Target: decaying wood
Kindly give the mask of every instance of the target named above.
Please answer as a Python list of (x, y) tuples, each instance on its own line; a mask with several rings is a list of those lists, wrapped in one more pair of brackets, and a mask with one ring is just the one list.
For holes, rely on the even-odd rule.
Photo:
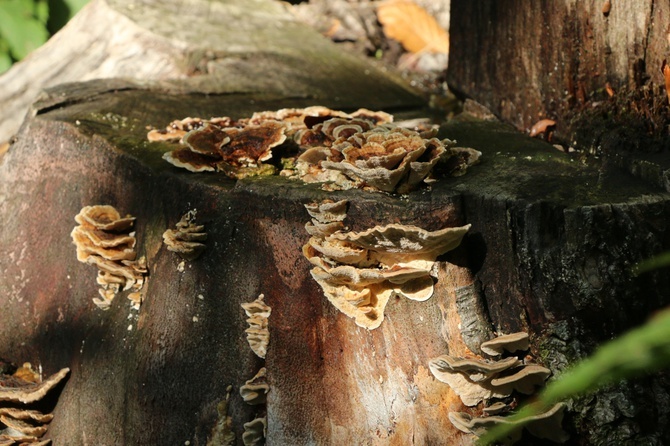
[[(650, 82), (654, 84), (654, 95), (663, 96), (664, 79), (661, 71), (663, 60), (668, 58), (668, 27), (670, 23), (670, 7), (667, 2), (648, 0), (636, 2), (624, 1), (596, 1), (590, 2), (550, 1), (526, 2), (513, 0), (502, 2), (497, 1), (471, 2), (467, 0), (453, 0), (451, 4), (451, 46), (448, 80), (451, 87), (487, 106), (500, 117), (521, 129), (527, 130), (542, 118), (557, 119), (563, 134), (570, 135), (575, 123), (566, 122), (569, 116), (587, 102), (591, 105), (608, 99), (606, 89), (637, 91)], [(605, 3), (611, 3), (608, 12), (603, 11)]]
[[(530, 332), (532, 357), (558, 374), (606, 340), (645, 320), (651, 312), (669, 304), (670, 279), (660, 272), (634, 278), (630, 266), (670, 247), (666, 234), (670, 197), (658, 182), (624, 173), (611, 163), (591, 164), (576, 162), (547, 143), (527, 138), (496, 121), (479, 121), (466, 117), (442, 126), (438, 136), (484, 152), (482, 162), (460, 177), (440, 177), (432, 186), (401, 196), (356, 190), (332, 192), (277, 176), (235, 181), (216, 174), (196, 174), (170, 166), (161, 156), (173, 146), (146, 141), (147, 130), (187, 116), (249, 117), (253, 112), (319, 104), (335, 108), (378, 108), (405, 117), (422, 117), (421, 102), (394, 79), (341, 54), (322, 38), (288, 22), (282, 22), (280, 37), (238, 42), (240, 52), (222, 54), (218, 73), (183, 80), (142, 83), (116, 79), (72, 84), (51, 89), (30, 109), (30, 116), (7, 151), (0, 154), (0, 309), (0, 357), (41, 365), (46, 376), (65, 366), (72, 370), (62, 390), (46, 437), (58, 444), (207, 444), (218, 426), (231, 426), (240, 445), (244, 423), (267, 414), (268, 444), (471, 444), (473, 440), (448, 422), (449, 411), (470, 411), (447, 385), (435, 380), (428, 367), (429, 359), (445, 354), (468, 356), (495, 333)], [(387, 223), (413, 224), (429, 230), (472, 223), (460, 247), (439, 258), (434, 297), (424, 302), (393, 298), (380, 328), (368, 332), (328, 304), (300, 249), (307, 241), (305, 204), (324, 199), (349, 200), (346, 225), (356, 231)], [(146, 255), (149, 272), (139, 313), (121, 293), (104, 312), (90, 302), (97, 292), (94, 269), (77, 261), (70, 235), (81, 207), (95, 204), (113, 204), (121, 213), (134, 215), (138, 255)], [(659, 443), (670, 434), (666, 423), (668, 386), (661, 375), (639, 382), (625, 383), (572, 404), (565, 425), (575, 441), (592, 444)], [(185, 261), (162, 245), (162, 234), (192, 209), (207, 230), (206, 248), (198, 259)], [(272, 310), (268, 322), (270, 340), (264, 361), (253, 353), (246, 340), (247, 317), (241, 305), (262, 295)], [(264, 366), (270, 388), (264, 409), (244, 403), (238, 390)], [(150, 5), (136, 4), (134, 24), (152, 16)], [(296, 32), (303, 52), (288, 50), (281, 41)], [(258, 44), (267, 39), (272, 51), (258, 52)], [(206, 19), (199, 30), (205, 32), (218, 21)], [(163, 16), (159, 29), (175, 29)], [(188, 2), (179, 15), (189, 16)], [(116, 5), (97, 2), (99, 8)]]
[(260, 92), (287, 97), (337, 98), (347, 107), (348, 98), (343, 96), (341, 86), (333, 84), (337, 72), (348, 73), (359, 80), (350, 83), (349, 97), (355, 97), (376, 91), (374, 96), (401, 99), (412, 103), (411, 94), (403, 95), (399, 92), (408, 88), (404, 84), (357, 58), (336, 49), (335, 45), (309, 27), (298, 22), (279, 1), (267, 0), (242, 1), (232, 0), (211, 2), (202, 0), (186, 0), (178, 2), (111, 0), (94, 0), (48, 42), (0, 77), (0, 142), (7, 141), (18, 129), (30, 105), (43, 89), (64, 83), (104, 78), (131, 78), (144, 80), (182, 80), (180, 88), (203, 92), (222, 93)]
[[(467, 410), (448, 386), (433, 379), (427, 361), (442, 354), (472, 355), (472, 348), (496, 332), (529, 331), (533, 356), (556, 373), (606, 339), (643, 320), (649, 312), (667, 303), (668, 278), (659, 273), (636, 279), (628, 272), (631, 264), (669, 247), (664, 232), (670, 205), (667, 195), (632, 177), (621, 182), (620, 174), (578, 164), (546, 143), (525, 138), (497, 123), (465, 121), (444, 126), (439, 134), (484, 151), (484, 161), (460, 178), (442, 178), (430, 189), (411, 193), (408, 199), (357, 190), (333, 193), (278, 177), (234, 181), (214, 174), (195, 174), (173, 168), (160, 157), (169, 145), (146, 142), (146, 126), (160, 127), (173, 118), (185, 115), (247, 116), (253, 111), (277, 108), (277, 101), (243, 95), (167, 95), (161, 91), (110, 82), (80, 86), (71, 101), (36, 104), (36, 115), (24, 127), (0, 165), (0, 215), (8, 216), (0, 241), (4, 318), (0, 334), (0, 357), (15, 355), (43, 366), (47, 374), (67, 365), (72, 370), (58, 403), (47, 435), (57, 443), (168, 444), (178, 439), (204, 445), (218, 419), (217, 405), (234, 385), (227, 409), (239, 441), (243, 424), (257, 416), (257, 409), (244, 403), (236, 390), (265, 365), (271, 389), (267, 396), (268, 438), (274, 444), (422, 444), (469, 444), (471, 440), (448, 423), (448, 412)], [(309, 274), (310, 265), (300, 252), (308, 237), (303, 225), (310, 220), (303, 204), (324, 198), (349, 199), (347, 223), (354, 231), (386, 223), (414, 224), (430, 230), (472, 222), (473, 227), (458, 249), (442, 257), (434, 296), (424, 303), (395, 298), (388, 306), (383, 324), (374, 331), (363, 330), (329, 304)], [(146, 255), (150, 272), (140, 313), (133, 312), (120, 294), (105, 313), (90, 303), (97, 290), (94, 271), (78, 262), (69, 235), (81, 206), (106, 202), (135, 217), (139, 254)], [(662, 406), (661, 380), (649, 385), (629, 384), (574, 405), (573, 412), (606, 415), (598, 408), (615, 398), (634, 409), (610, 413), (619, 424), (645, 433), (638, 438), (662, 438), (668, 426), (641, 430), (640, 425)], [(185, 263), (161, 244), (162, 233), (193, 208), (208, 231), (207, 248), (199, 259)], [(269, 321), (270, 342), (264, 363), (246, 345), (246, 316), (240, 305), (263, 293), (272, 311)], [(625, 438), (603, 418), (587, 421), (580, 417), (567, 426), (573, 434), (598, 444), (597, 438)], [(304, 106), (305, 102), (285, 99), (281, 106)], [(67, 88), (52, 93), (55, 99), (67, 98)], [(589, 185), (600, 181), (603, 187), (595, 191)]]

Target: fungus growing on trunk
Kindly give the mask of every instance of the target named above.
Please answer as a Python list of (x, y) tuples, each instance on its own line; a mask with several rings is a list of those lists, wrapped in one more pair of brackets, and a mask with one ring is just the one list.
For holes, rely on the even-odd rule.
[[(524, 424), (524, 428), (531, 434), (536, 437), (542, 439), (546, 439), (558, 443), (563, 443), (568, 439), (568, 435), (561, 427), (563, 417), (563, 413), (566, 407), (565, 403), (560, 402), (556, 404), (544, 413), (523, 419), (514, 423), (506, 417), (499, 416), (473, 417), (469, 414), (461, 412), (453, 412), (449, 413), (449, 419), (455, 427), (463, 432), (473, 434), (478, 437), (481, 437), (494, 427), (500, 424)], [(522, 435), (522, 429), (520, 428), (511, 433), (507, 438), (503, 439), (504, 444), (512, 444), (520, 440)]]
[(37, 410), (20, 407), (23, 405), (36, 403), (41, 400), (68, 375), (69, 369), (65, 368), (43, 381), (39, 377), (32, 369), (28, 363), (11, 374), (0, 373), (0, 444), (21, 444), (28, 443), (36, 444), (39, 438), (43, 436), (47, 430), (48, 424), (53, 418), (53, 414), (45, 414)]
[(491, 340), (482, 343), (480, 347), (483, 352), (492, 356), (500, 356), (506, 351), (512, 353), (519, 351), (526, 351), (529, 347), (529, 337), (528, 333), (522, 332), (515, 333), (499, 336)]
[(266, 417), (261, 417), (253, 420), (249, 422), (244, 424), (244, 432), (242, 438), (244, 446), (259, 446), (265, 443), (266, 432), (267, 426), (267, 422)]
[[(444, 355), (430, 361), (429, 366), (432, 373), (438, 380), (447, 384), (461, 399), (464, 405), (472, 407), (485, 400), (509, 397), (514, 391), (527, 396), (533, 394), (538, 386), (542, 386), (550, 374), (550, 370), (539, 365), (523, 362), (515, 356), (494, 360), (488, 360), (472, 358), (454, 358), (448, 355)], [(482, 408), (482, 418), (463, 412), (450, 412), (449, 418), (453, 425), (463, 432), (481, 436), (494, 426), (502, 423), (509, 424), (510, 420), (497, 414), (510, 412), (512, 407), (503, 401), (489, 402), (489, 406)], [(565, 404), (559, 403), (543, 414), (516, 423), (528, 422), (525, 427), (533, 436), (558, 442), (564, 442), (568, 435), (560, 428)], [(527, 333), (512, 333), (481, 343), (481, 350), (492, 356), (499, 356), (506, 352), (523, 351), (529, 349), (529, 338)], [(519, 426), (510, 436), (502, 440), (506, 444), (512, 444), (521, 438), (522, 430)]]
[(491, 385), (498, 389), (506, 389), (501, 393), (516, 391), (526, 395), (530, 395), (534, 393), (536, 388), (542, 386), (551, 373), (549, 369), (536, 364), (527, 364), (511, 375), (501, 376), (491, 379)]
[[(393, 116), (385, 112), (360, 109), (350, 114), (320, 106), (305, 108), (258, 112), (247, 118), (236, 120), (226, 117), (208, 119), (192, 118), (172, 122), (165, 130), (153, 130), (147, 135), (150, 141), (179, 142), (183, 144), (162, 155), (164, 159), (175, 166), (194, 172), (223, 172), (231, 178), (239, 179), (254, 175), (274, 175), (281, 163), (280, 175), (312, 183), (324, 183), (322, 187), (327, 190), (362, 188), (375, 191), (407, 193), (426, 181), (438, 162), (449, 160), (448, 175), (460, 175), (481, 156), (480, 152), (465, 148), (453, 148), (454, 143), (448, 139), (440, 140), (434, 137), (437, 132), (435, 128), (420, 132), (393, 124)], [(286, 157), (279, 161), (271, 159), (273, 148), (282, 149)]]
[[(365, 187), (371, 190), (404, 193), (411, 191), (429, 175), (432, 169), (443, 157), (453, 142), (434, 138), (425, 139), (416, 131), (397, 127), (380, 126), (369, 129), (359, 125), (347, 125), (341, 121), (333, 120), (332, 126), (325, 126), (331, 122), (324, 123), (321, 130), (331, 142), (309, 150), (299, 157), (296, 165), (300, 177), (307, 182), (322, 182), (333, 181), (333, 188), (346, 189), (354, 187)], [(337, 133), (340, 138), (333, 139)], [(320, 130), (315, 128), (312, 132)]]
[(266, 404), (267, 398), (266, 396), (270, 389), (266, 379), (266, 368), (262, 367), (256, 374), (254, 377), (247, 381), (244, 385), (240, 387), (240, 395), (247, 404), (254, 405)]
[(195, 129), (183, 136), (182, 140), (187, 145), (164, 154), (164, 159), (178, 167), (182, 167), (194, 172), (209, 171), (222, 171), (232, 178), (243, 178), (248, 176), (270, 174), (274, 174), (274, 166), (262, 164), (272, 157), (272, 149), (286, 141), (286, 126), (278, 122), (272, 121), (265, 121), (257, 125), (251, 123), (242, 127), (223, 127), (210, 123), (200, 128)]
[(311, 275), (321, 287), (327, 299), (339, 310), (355, 320), (356, 324), (367, 329), (377, 328), (383, 321), (385, 305), (393, 294), (401, 295), (413, 300), (424, 301), (432, 297), (434, 285), (430, 273), (437, 256), (457, 247), (470, 226), (451, 228), (430, 232), (414, 226), (393, 224), (375, 227), (363, 232), (342, 232), (342, 221), (346, 216), (346, 200), (335, 203), (329, 201), (305, 206), (313, 218), (311, 223), (307, 223), (306, 230), (312, 236), (303, 248), (303, 254), (314, 267), (311, 271)]
[(204, 242), (207, 238), (207, 234), (204, 230), (204, 225), (195, 225), (195, 219), (197, 214), (197, 210), (191, 210), (182, 216), (175, 229), (167, 229), (163, 234), (163, 242), (167, 245), (167, 249), (178, 254), (182, 258), (186, 260), (194, 260), (200, 255), (205, 248)]
[(249, 345), (253, 352), (259, 357), (264, 359), (266, 355), (267, 349), (269, 342), (270, 334), (268, 328), (268, 320), (271, 313), (271, 309), (264, 301), (264, 295), (260, 294), (258, 298), (254, 301), (249, 303), (242, 303), (241, 306), (248, 317), (247, 322), (250, 326), (245, 331)]
[(134, 222), (135, 218), (130, 216), (122, 217), (114, 207), (107, 205), (85, 206), (74, 219), (79, 225), (74, 228), (71, 234), (73, 241), (76, 246), (77, 258), (80, 262), (96, 265), (98, 269), (97, 283), (102, 286), (99, 290), (100, 298), (93, 298), (93, 302), (100, 308), (104, 310), (109, 308), (113, 299), (119, 291), (132, 289), (136, 292), (142, 288), (147, 271), (145, 257), (136, 260), (135, 246), (136, 242), (135, 233), (130, 231)]
[(147, 135), (147, 139), (152, 142), (159, 141), (179, 141), (187, 133), (192, 130), (203, 127), (208, 122), (200, 118), (194, 118), (188, 117), (181, 120), (172, 121), (165, 129), (157, 130), (151, 130)]

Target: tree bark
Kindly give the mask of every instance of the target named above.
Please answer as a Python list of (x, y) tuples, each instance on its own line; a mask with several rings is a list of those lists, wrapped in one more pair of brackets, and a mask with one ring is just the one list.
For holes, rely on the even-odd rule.
[[(670, 23), (670, 7), (667, 2), (648, 1), (605, 1), (589, 2), (547, 1), (523, 2), (514, 0), (474, 2), (455, 0), (451, 3), (451, 46), (448, 79), (450, 87), (490, 108), (496, 115), (520, 129), (528, 131), (539, 119), (550, 118), (557, 121), (556, 135), (568, 146), (578, 144), (584, 149), (602, 150), (599, 146), (609, 144), (601, 129), (592, 127), (587, 133), (579, 127), (585, 123), (582, 114), (595, 106), (600, 110), (621, 96), (621, 108), (628, 106), (627, 117), (616, 123), (619, 127), (630, 126), (635, 101), (645, 102), (645, 120), (653, 122), (660, 120), (665, 124), (651, 130), (666, 136), (664, 143), (667, 148), (667, 130), (668, 105), (664, 79), (661, 71), (663, 60), (668, 58), (668, 27)], [(656, 98), (657, 108), (636, 97), (645, 87)], [(645, 138), (646, 128), (642, 128), (625, 141), (629, 148)], [(611, 99), (606, 91), (608, 84), (618, 95)], [(608, 132), (613, 133), (614, 122), (609, 122)], [(588, 126), (599, 128), (589, 120)]]
[[(270, 322), (271, 341), (265, 363), (271, 388), (267, 405), (269, 442), (279, 444), (436, 444), (467, 444), (472, 440), (448, 423), (448, 412), (466, 410), (448, 386), (433, 379), (427, 361), (442, 354), (471, 355), (495, 332), (529, 331), (532, 337), (531, 354), (558, 374), (600, 342), (643, 320), (650, 311), (667, 304), (668, 278), (658, 273), (637, 279), (629, 274), (630, 265), (670, 246), (664, 234), (670, 205), (666, 194), (657, 193), (641, 180), (616, 181), (605, 171), (573, 163), (541, 142), (527, 139), (497, 123), (465, 121), (444, 126), (440, 133), (483, 151), (485, 161), (460, 178), (443, 178), (430, 189), (411, 193), (408, 200), (356, 190), (332, 194), (278, 177), (234, 181), (219, 176), (178, 171), (160, 158), (167, 146), (145, 142), (146, 125), (161, 127), (167, 120), (189, 114), (246, 116), (253, 111), (306, 104), (287, 99), (280, 102), (244, 95), (170, 95), (150, 90), (97, 84), (98, 93), (81, 102), (58, 91), (59, 105), (50, 100), (38, 106), (2, 162), (1, 215), (8, 216), (1, 241), (5, 319), (0, 335), (0, 355), (43, 365), (46, 374), (65, 365), (72, 368), (48, 434), (56, 444), (165, 444), (178, 440), (205, 445), (217, 417), (216, 407), (231, 384), (236, 390), (262, 366), (244, 340), (245, 317), (239, 305), (264, 293), (272, 311)], [(299, 249), (307, 240), (305, 203), (326, 198), (349, 199), (348, 223), (354, 230), (395, 222), (417, 225), (430, 230), (467, 223), (474, 225), (460, 248), (441, 259), (435, 295), (424, 303), (399, 299), (389, 304), (381, 328), (367, 332), (331, 306), (312, 277)], [(80, 207), (107, 202), (137, 217), (138, 251), (147, 256), (150, 272), (144, 305), (134, 314), (119, 295), (108, 312), (98, 310), (90, 300), (96, 293), (93, 268), (77, 262), (69, 235)], [(576, 404), (566, 426), (575, 438), (598, 445), (613, 438), (623, 442), (663, 438), (668, 427), (661, 422), (666, 388), (659, 377), (647, 383), (633, 382)], [(209, 233), (205, 254), (178, 272), (179, 258), (161, 245), (161, 233), (194, 207)], [(229, 406), (238, 440), (243, 427), (257, 412), (234, 393)], [(649, 417), (659, 421), (653, 429), (642, 428)]]
[[(267, 0), (242, 1), (232, 0), (210, 2), (202, 0), (159, 1), (93, 0), (65, 27), (44, 45), (0, 77), (0, 101), (4, 106), (0, 113), (0, 142), (7, 141), (18, 129), (27, 111), (43, 89), (64, 83), (104, 78), (129, 78), (147, 81), (167, 81), (180, 79), (180, 89), (214, 93), (262, 92), (280, 97), (310, 97), (317, 102), (326, 97), (339, 101), (342, 108), (351, 107), (351, 98), (361, 96), (394, 98), (396, 105), (418, 105), (409, 88), (397, 76), (379, 69), (337, 49), (334, 44), (310, 28), (298, 22), (279, 2)], [(335, 73), (349, 73), (359, 79), (350, 83), (352, 90), (344, 89), (332, 81), (350, 78)]]
[[(266, 411), (268, 444), (471, 444), (473, 439), (449, 423), (448, 412), (469, 411), (450, 387), (434, 379), (427, 362), (438, 355), (473, 356), (479, 353), (479, 345), (497, 333), (530, 332), (530, 355), (558, 375), (600, 343), (645, 320), (651, 312), (668, 304), (670, 278), (658, 272), (635, 278), (629, 271), (634, 263), (670, 248), (667, 230), (669, 195), (648, 181), (624, 176), (611, 164), (576, 163), (543, 141), (527, 138), (504, 124), (465, 117), (442, 126), (438, 135), (483, 152), (482, 162), (460, 177), (441, 177), (430, 187), (402, 196), (356, 190), (331, 192), (276, 176), (235, 181), (219, 175), (178, 170), (161, 159), (171, 145), (146, 141), (147, 127), (162, 128), (173, 120), (189, 116), (247, 116), (256, 111), (321, 104), (335, 108), (382, 108), (403, 118), (426, 116), (420, 101), (395, 81), (355, 61), (333, 49), (324, 60), (321, 40), (299, 42), (308, 49), (293, 57), (277, 56), (275, 86), (293, 85), (296, 70), (330, 62), (304, 85), (305, 94), (293, 95), (293, 88), (268, 88), (262, 71), (240, 61), (253, 88), (216, 93), (192, 80), (156, 84), (111, 80), (72, 84), (51, 90), (35, 105), (8, 152), (0, 157), (0, 215), (4, 221), (0, 245), (0, 302), (3, 312), (0, 328), (0, 357), (42, 366), (46, 376), (63, 367), (71, 367), (47, 434), (55, 444), (209, 444), (228, 385), (234, 386), (228, 410), (239, 445), (244, 424)], [(303, 204), (326, 199), (349, 200), (347, 223), (354, 231), (391, 223), (413, 224), (429, 230), (470, 223), (471, 229), (459, 248), (439, 258), (434, 296), (425, 303), (393, 298), (378, 329), (367, 331), (331, 306), (309, 273), (311, 267), (300, 251), (309, 237), (303, 226), (309, 219)], [(94, 268), (77, 261), (70, 235), (81, 207), (105, 203), (136, 217), (137, 251), (146, 256), (150, 273), (139, 312), (131, 311), (123, 293), (115, 298), (109, 311), (98, 310), (90, 299), (98, 294)], [(656, 375), (571, 402), (564, 424), (573, 444), (660, 444), (668, 436), (667, 377)], [(209, 234), (202, 257), (185, 263), (162, 245), (161, 235), (193, 208)], [(263, 293), (272, 313), (269, 319), (270, 343), (265, 362), (253, 355), (245, 339), (246, 317), (240, 305)], [(237, 391), (264, 365), (271, 388), (264, 410), (245, 404)]]

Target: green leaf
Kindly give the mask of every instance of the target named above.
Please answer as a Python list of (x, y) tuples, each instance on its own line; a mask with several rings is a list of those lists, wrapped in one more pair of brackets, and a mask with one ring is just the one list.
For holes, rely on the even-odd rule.
[(78, 12), (81, 8), (87, 4), (89, 0), (64, 0), (65, 5), (66, 4), (70, 11), (71, 15), (72, 16)]
[(633, 273), (636, 275), (658, 268), (670, 266), (670, 252), (665, 252), (646, 260), (641, 262), (634, 266)]
[(19, 60), (26, 56), (29, 52), (35, 49), (44, 43), (48, 37), (48, 32), (43, 24), (33, 17), (33, 5), (32, 0), (0, 0), (0, 34), (6, 41), (13, 59)]
[(47, 0), (37, 0), (34, 5), (34, 16), (42, 25), (46, 26), (47, 22), (49, 18), (49, 5)]
[(6, 71), (12, 66), (13, 62), (8, 52), (6, 51), (0, 51), (0, 74), (4, 73)]
[(47, 0), (49, 5), (50, 11), (48, 27), (52, 34), (56, 32), (64, 26), (89, 0)]

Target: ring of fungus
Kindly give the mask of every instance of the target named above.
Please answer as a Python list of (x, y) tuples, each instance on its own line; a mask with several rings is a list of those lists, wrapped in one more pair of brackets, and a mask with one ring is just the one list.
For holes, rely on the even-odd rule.
[[(434, 167), (442, 161), (448, 167), (443, 171), (450, 175), (462, 175), (468, 167), (477, 163), (481, 153), (472, 149), (453, 147), (454, 141), (436, 139), (436, 127), (413, 130), (393, 123), (393, 116), (385, 112), (360, 109), (350, 114), (320, 106), (305, 108), (258, 112), (247, 118), (236, 120), (226, 117), (208, 119), (192, 118), (172, 122), (163, 130), (153, 130), (147, 135), (150, 141), (179, 142), (180, 146), (164, 154), (163, 158), (173, 165), (194, 172), (222, 172), (235, 180), (255, 175), (274, 175), (281, 163), (280, 175), (301, 180), (307, 183), (324, 183), (322, 187), (327, 190), (336, 190), (356, 188), (393, 193), (407, 193), (424, 182), (429, 182)], [(274, 149), (284, 155), (280, 162), (273, 158)]]

